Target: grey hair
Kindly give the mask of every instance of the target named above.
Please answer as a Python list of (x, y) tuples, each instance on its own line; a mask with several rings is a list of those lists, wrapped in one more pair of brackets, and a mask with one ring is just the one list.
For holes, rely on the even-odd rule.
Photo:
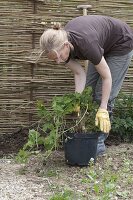
[(57, 27), (55, 28), (51, 29), (53, 28), (48, 29), (45, 31), (44, 32), (41, 36), (40, 39), (40, 47), (42, 51), (48, 52), (52, 50), (53, 49), (59, 49), (64, 42), (68, 41), (67, 32), (65, 30), (61, 29), (57, 29)]

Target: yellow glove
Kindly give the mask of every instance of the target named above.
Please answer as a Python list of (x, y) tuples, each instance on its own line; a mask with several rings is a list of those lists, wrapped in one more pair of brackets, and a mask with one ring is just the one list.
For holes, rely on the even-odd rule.
[(80, 106), (76, 105), (74, 109), (74, 112), (80, 112)]
[(109, 133), (110, 129), (111, 129), (111, 125), (109, 117), (109, 114), (107, 110), (105, 109), (103, 109), (99, 108), (97, 114), (96, 113), (95, 124), (97, 126), (99, 126), (100, 130), (106, 133)]
[(76, 105), (74, 109), (74, 112), (78, 113), (78, 117), (79, 116), (80, 110), (80, 106), (78, 105)]

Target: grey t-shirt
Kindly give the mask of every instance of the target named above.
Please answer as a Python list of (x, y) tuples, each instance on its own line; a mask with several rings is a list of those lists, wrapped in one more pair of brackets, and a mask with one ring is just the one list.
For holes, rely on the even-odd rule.
[(105, 56), (109, 54), (112, 55), (124, 55), (131, 51), (133, 48), (133, 31), (126, 23), (114, 18), (105, 16), (93, 15), (86, 15), (88, 16), (83, 16), (77, 17), (73, 19), (67, 23), (64, 29), (68, 32), (68, 36), (69, 40), (72, 44), (74, 47), (73, 58), (81, 59), (85, 60), (89, 60), (95, 65), (99, 64), (103, 55)]

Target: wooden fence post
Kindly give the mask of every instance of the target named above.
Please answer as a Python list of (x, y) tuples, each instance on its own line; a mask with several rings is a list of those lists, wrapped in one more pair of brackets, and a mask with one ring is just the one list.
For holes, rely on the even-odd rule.
[[(35, 49), (35, 34), (34, 29), (31, 34), (32, 34), (32, 45), (31, 43), (32, 49)], [(30, 64), (31, 72), (31, 77), (33, 80), (34, 76), (34, 73), (35, 63), (34, 62)], [(34, 101), (33, 100), (33, 92), (32, 81), (30, 84), (30, 102)], [(36, 0), (33, 0), (33, 14), (36, 14), (37, 12)], [(29, 115), (29, 125), (31, 125), (32, 119), (33, 114), (30, 112)]]
[[(78, 9), (82, 9), (83, 11), (83, 16), (86, 16), (87, 14), (88, 9), (91, 9), (92, 7), (92, 5), (78, 5), (77, 7)], [(87, 60), (85, 60), (84, 63), (86, 73), (87, 73), (89, 61)]]

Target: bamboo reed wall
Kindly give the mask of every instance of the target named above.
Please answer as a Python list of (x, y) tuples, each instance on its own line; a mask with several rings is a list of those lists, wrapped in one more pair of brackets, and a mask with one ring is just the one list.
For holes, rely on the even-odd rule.
[[(50, 27), (54, 21), (59, 21), (64, 25), (65, 23), (74, 17), (82, 15), (82, 11), (77, 9), (77, 5), (82, 4), (90, 4), (94, 7), (87, 14), (99, 14), (112, 16), (126, 21), (129, 25), (133, 27), (133, 0), (93, 0), (88, 1), (84, 0), (7, 0), (1, 0), (0, 3), (0, 133), (12, 133), (19, 127), (29, 126), (37, 120), (35, 106), (36, 100), (43, 100), (48, 105), (51, 99), (55, 95), (60, 95), (74, 90), (74, 86), (73, 75), (70, 70), (61, 65), (57, 65), (53, 62), (49, 62), (45, 57), (36, 65), (31, 61), (29, 62), (27, 58), (32, 50), (39, 48), (38, 44), (39, 38), (45, 28)], [(122, 90), (128, 93), (133, 91), (133, 62), (132, 62), (125, 80), (123, 86)]]

